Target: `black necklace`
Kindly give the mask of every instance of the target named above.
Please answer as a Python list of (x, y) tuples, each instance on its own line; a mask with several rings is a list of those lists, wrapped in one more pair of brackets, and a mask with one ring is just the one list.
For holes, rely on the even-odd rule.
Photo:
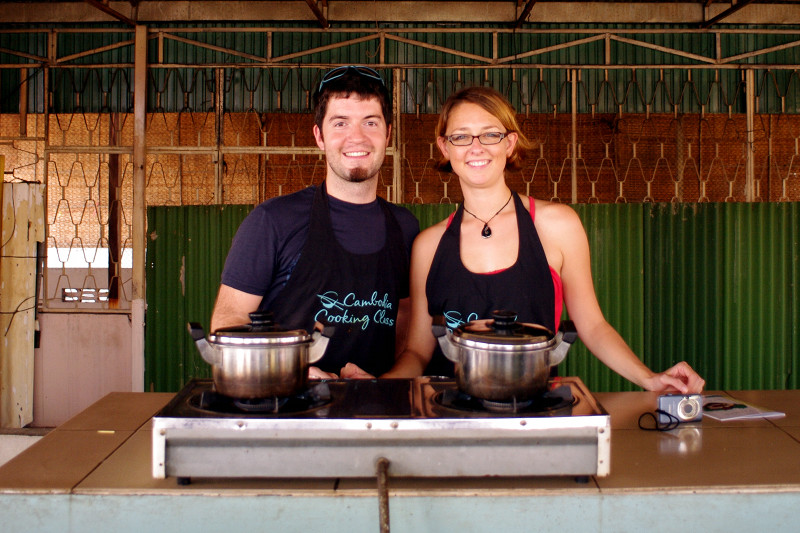
[(488, 220), (484, 220), (480, 218), (476, 215), (467, 209), (463, 203), (462, 205), (465, 212), (466, 212), (478, 220), (484, 223), (484, 226), (481, 232), (482, 238), (488, 238), (492, 236), (492, 232), (489, 224), (509, 203), (513, 195), (513, 192), (509, 197), (509, 198), (501, 208), (493, 215)]

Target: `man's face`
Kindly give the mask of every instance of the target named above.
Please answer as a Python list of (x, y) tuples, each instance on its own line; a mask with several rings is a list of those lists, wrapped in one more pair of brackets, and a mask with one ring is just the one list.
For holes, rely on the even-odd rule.
[(338, 178), (349, 182), (363, 182), (376, 177), (385, 158), (385, 153), (389, 140), (389, 128), (384, 120), (381, 105), (377, 98), (360, 99), (356, 94), (347, 98), (333, 97), (328, 101), (326, 114), (323, 120), (321, 129), (315, 125), (313, 130), (318, 147), (325, 152), (328, 167), (327, 178), (332, 179)]

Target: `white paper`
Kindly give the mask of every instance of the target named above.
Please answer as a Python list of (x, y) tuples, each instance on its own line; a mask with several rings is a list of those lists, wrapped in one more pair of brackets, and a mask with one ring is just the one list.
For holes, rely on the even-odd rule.
[[(703, 400), (704, 408), (702, 416), (721, 421), (766, 418), (781, 418), (785, 416), (785, 413), (766, 409), (738, 400), (726, 395), (704, 395)], [(705, 407), (709, 404), (716, 404), (731, 405), (730, 409), (715, 409), (709, 410)]]

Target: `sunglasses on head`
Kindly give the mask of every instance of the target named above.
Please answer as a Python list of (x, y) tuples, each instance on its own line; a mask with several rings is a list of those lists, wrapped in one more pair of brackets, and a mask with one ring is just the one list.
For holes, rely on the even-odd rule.
[(358, 74), (364, 77), (380, 81), (383, 86), (384, 84), (383, 80), (377, 71), (369, 67), (349, 65), (350, 66), (343, 66), (335, 68), (329, 71), (323, 76), (318, 89), (320, 92), (326, 83), (339, 78), (352, 69), (354, 71)]

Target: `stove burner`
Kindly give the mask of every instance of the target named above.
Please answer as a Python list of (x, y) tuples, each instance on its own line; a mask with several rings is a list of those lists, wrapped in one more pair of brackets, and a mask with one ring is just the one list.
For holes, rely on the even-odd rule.
[(276, 414), (280, 412), (282, 407), (288, 402), (288, 398), (284, 397), (271, 397), (273, 398), (251, 399), (234, 399), (233, 401), (234, 405), (243, 411), (257, 413), (269, 413)]
[(518, 415), (541, 416), (555, 416), (570, 415), (573, 407), (577, 402), (568, 386), (561, 386), (535, 398), (523, 401), (500, 402), (487, 400), (473, 397), (458, 390), (444, 390), (437, 393), (433, 399), (434, 403), (444, 408), (453, 410), (477, 416), (501, 416)]
[(515, 399), (510, 402), (502, 402), (483, 399), (479, 399), (480, 403), (487, 411), (503, 413), (516, 413), (527, 408), (534, 402), (530, 400), (519, 402)]
[(301, 413), (329, 405), (331, 398), (330, 388), (327, 383), (321, 382), (296, 395), (288, 397), (275, 397), (259, 399), (236, 399), (220, 394), (213, 390), (204, 390), (189, 397), (186, 404), (191, 408), (209, 414), (248, 415), (267, 416), (271, 415), (280, 416)]

